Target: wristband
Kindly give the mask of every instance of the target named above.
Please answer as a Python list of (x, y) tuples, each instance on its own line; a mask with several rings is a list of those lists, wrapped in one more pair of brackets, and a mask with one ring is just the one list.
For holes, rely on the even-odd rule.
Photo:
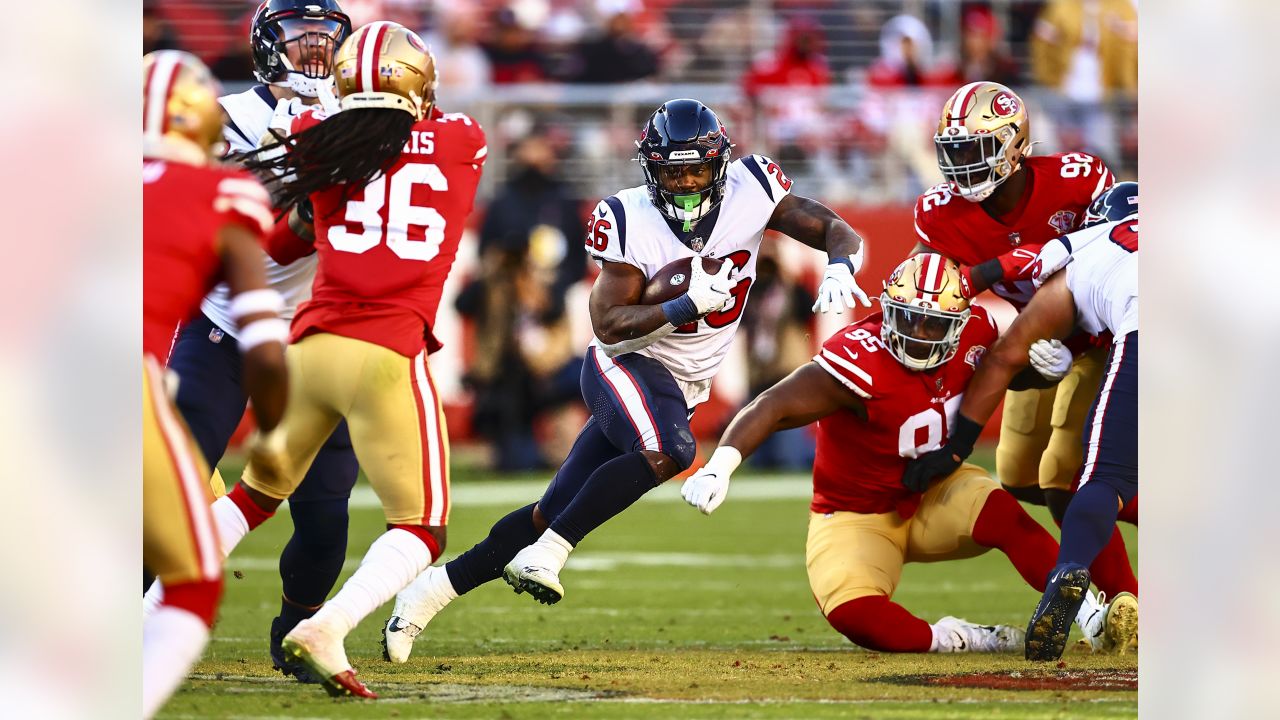
[(974, 421), (961, 414), (957, 413), (948, 444), (950, 445), (952, 452), (963, 460), (971, 454), (983, 428), (982, 424)]
[(676, 327), (697, 321), (700, 317), (694, 300), (686, 293), (661, 304), (661, 308), (668, 321)]
[(738, 467), (743, 459), (740, 451), (731, 446), (719, 446), (702, 468), (707, 471), (725, 477), (730, 476)]
[(267, 288), (260, 288), (239, 293), (230, 300), (229, 313), (234, 320), (238, 321), (246, 316), (259, 313), (267, 313), (278, 314), (284, 310), (284, 300), (277, 290)]
[(279, 318), (267, 318), (252, 322), (240, 329), (238, 340), (239, 348), (243, 354), (262, 344), (273, 342), (277, 342), (282, 345), (286, 344), (289, 334), (289, 323)]

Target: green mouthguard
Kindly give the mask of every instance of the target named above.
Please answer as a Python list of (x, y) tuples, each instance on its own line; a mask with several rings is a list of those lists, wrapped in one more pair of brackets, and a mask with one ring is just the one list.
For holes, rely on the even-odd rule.
[(700, 203), (700, 194), (690, 194), (686, 195), (677, 195), (673, 198), (677, 204), (682, 205), (687, 215), (684, 220), (683, 231), (688, 233), (692, 228), (692, 223), (688, 216)]

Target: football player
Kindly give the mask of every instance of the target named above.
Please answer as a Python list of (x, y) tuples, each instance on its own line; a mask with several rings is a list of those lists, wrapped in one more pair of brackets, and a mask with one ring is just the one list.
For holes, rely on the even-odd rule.
[[(335, 51), (351, 33), (351, 22), (334, 0), (269, 0), (258, 7), (251, 24), (250, 41), (255, 76), (261, 83), (247, 91), (219, 98), (224, 114), (223, 138), (234, 157), (254, 151), (272, 124), (282, 124), (316, 103), (332, 84), (331, 67)], [(273, 666), (305, 682), (319, 682), (303, 665), (287, 660), (280, 648), (281, 638), (301, 620), (315, 613), (337, 581), (346, 553), (349, 495), (359, 473), (345, 422), (340, 424), (319, 452), (304, 481), (289, 503), (295, 531), (280, 556), (282, 587), (280, 614), (271, 621), (269, 651)], [(207, 461), (216, 468), (245, 411), (245, 397), (239, 365), (239, 335), (232, 319), (228, 286), (220, 283), (204, 300), (199, 314), (182, 328), (170, 355), (169, 365), (183, 380), (176, 400)], [(290, 321), (299, 303), (309, 296), (316, 267), (314, 255), (284, 267), (266, 258), (267, 283), (285, 299), (281, 317)], [(220, 476), (214, 480), (216, 495), (224, 494)]]
[[(1033, 156), (1028, 112), (1021, 98), (1003, 84), (976, 81), (959, 88), (944, 105), (935, 136), (938, 164), (946, 182), (930, 189), (919, 197), (913, 211), (919, 241), (914, 252), (937, 252), (959, 263), (963, 292), (969, 298), (988, 288), (1019, 309), (1032, 297), (1029, 271), (1041, 245), (1078, 227), (1088, 205), (1116, 180), (1102, 161), (1083, 152)], [(1081, 463), (1081, 440), (1087, 409), (1101, 381), (1106, 351), (1082, 332), (1066, 340), (1075, 357), (1063, 381), (1047, 389), (1012, 391), (1006, 396), (997, 454), (997, 477), (1020, 500), (1046, 505), (1060, 524)], [(1098, 584), (1109, 593), (1137, 592), (1137, 584), (1118, 530), (1094, 569)]]
[[(426, 358), (441, 346), (433, 333), (436, 312), (475, 194), (487, 152), (483, 129), (465, 114), (442, 114), (434, 107), (437, 78), (434, 58), (416, 34), (395, 22), (375, 22), (356, 30), (337, 52), (334, 67), (341, 112), (324, 119), (314, 111), (297, 117), (279, 146), (268, 145), (246, 161), (247, 167), (276, 177), (277, 203), (288, 213), (267, 238), (268, 252), (282, 265), (314, 251), (319, 262), (312, 298), (300, 306), (294, 318), (287, 358), (293, 378), (289, 409), (277, 432), (286, 460), (278, 468), (252, 459), (239, 485), (214, 504), (222, 508), (218, 526), (227, 552), (290, 496), (325, 441), (345, 417), (353, 445), (386, 513), (387, 531), (374, 541), (355, 574), (313, 616), (298, 623), (281, 641), (286, 654), (310, 667), (332, 694), (376, 697), (357, 679), (344, 652), (343, 640), (360, 620), (410, 582), (439, 556), (445, 546), (449, 504), (448, 444), (441, 403)], [(309, 201), (314, 216), (300, 210)]]
[(229, 285), (231, 319), (241, 338), (238, 360), (260, 429), (271, 432), (284, 413), (287, 390), (283, 348), (288, 325), (277, 316), (283, 304), (278, 293), (266, 287), (260, 242), (272, 219), (266, 190), (250, 174), (209, 164), (220, 151), (221, 119), (216, 97), (221, 90), (204, 65), (191, 54), (175, 51), (157, 51), (144, 56), (144, 336), (143, 359), (144, 461), (144, 563), (167, 587), (162, 603), (143, 623), (143, 716), (152, 717), (196, 661), (206, 643), (222, 590), (221, 561), (215, 524), (211, 516), (208, 466), (174, 406), (162, 367), (176, 326), (198, 313), (200, 299), (221, 278)]
[[(901, 652), (1007, 652), (1023, 646), (1023, 632), (1015, 627), (978, 625), (947, 616), (932, 625), (891, 601), (905, 562), (931, 562), (971, 557), (998, 547), (1030, 585), (1042, 590), (1058, 547), (1050, 535), (980, 468), (965, 463), (926, 491), (904, 488), (900, 478), (908, 460), (938, 447), (951, 430), (954, 413), (997, 330), (986, 311), (964, 297), (959, 267), (939, 254), (925, 253), (906, 259), (892, 274), (880, 299), (883, 310), (845, 328), (828, 339), (813, 360), (756, 398), (733, 419), (708, 463), (683, 484), (682, 497), (707, 515), (724, 502), (732, 473), (771, 433), (817, 422), (817, 450), (806, 556), (811, 589), (828, 623), (856, 644), (871, 650)], [(1106, 613), (1092, 599), (1080, 620), (1088, 638), (1101, 639)], [(1042, 384), (1039, 374), (1023, 373), (1021, 384)]]
[[(431, 568), (399, 596), (384, 637), (388, 660), (405, 662), (416, 635), (452, 599), (501, 576), (518, 592), (527, 592), (542, 603), (555, 603), (564, 596), (559, 574), (570, 552), (592, 531), (654, 488), (690, 466), (695, 457), (695, 441), (688, 424), (693, 408), (708, 399), (711, 383), (735, 333), (755, 277), (757, 254), (765, 229), (775, 230), (829, 254), (816, 310), (839, 310), (869, 301), (852, 277), (861, 267), (864, 245), (848, 224), (820, 203), (791, 193), (792, 181), (775, 162), (756, 154), (734, 160), (728, 132), (712, 109), (693, 99), (675, 99), (662, 104), (645, 123), (637, 147), (645, 182), (599, 201), (586, 224), (585, 245), (602, 269), (593, 286), (589, 309), (595, 337), (587, 349), (581, 380), (582, 395), (592, 415), (540, 500), (500, 518), (484, 540), (441, 568)], [(692, 258), (687, 292), (663, 304), (640, 305), (645, 285), (660, 269), (679, 258)], [(724, 263), (715, 275), (703, 270), (702, 257), (720, 258)]]
[[(1090, 408), (1084, 465), (1079, 484), (1063, 519), (1061, 548), (1043, 596), (1028, 626), (1025, 653), (1029, 660), (1057, 660), (1064, 650), (1070, 619), (1080, 607), (1090, 583), (1089, 566), (1113, 534), (1119, 509), (1138, 493), (1138, 234), (1137, 183), (1117, 184), (1094, 200), (1085, 215), (1084, 229), (1048, 243), (1037, 260), (1033, 283), (1043, 285), (997, 344), (972, 379), (947, 444), (912, 462), (904, 475), (904, 483), (919, 486), (952, 472), (971, 452), (983, 425), (994, 411), (1011, 379), (1028, 365), (1031, 345), (1043, 338), (1063, 339), (1079, 328), (1095, 337), (1108, 333), (1113, 338), (1106, 364), (1105, 379)], [(1136, 601), (1126, 595), (1130, 608), (1117, 639), (1124, 649), (1137, 633)]]

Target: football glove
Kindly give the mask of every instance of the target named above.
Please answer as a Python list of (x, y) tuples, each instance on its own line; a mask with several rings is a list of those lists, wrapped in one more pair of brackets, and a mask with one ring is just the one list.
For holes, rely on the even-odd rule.
[(681, 495), (687, 503), (709, 516), (726, 498), (731, 475), (743, 459), (737, 449), (727, 446), (718, 447), (705, 465), (686, 480), (681, 489)]
[(858, 285), (853, 275), (857, 270), (851, 258), (836, 258), (827, 265), (821, 282), (817, 291), (817, 298), (811, 309), (814, 312), (826, 313), (831, 311), (840, 312), (846, 309), (851, 310), (855, 308), (855, 298), (865, 307), (870, 307), (870, 301), (867, 295)]
[(1071, 369), (1073, 358), (1072, 354), (1060, 340), (1052, 339), (1047, 340), (1043, 339), (1035, 342), (1029, 350), (1030, 363), (1041, 376), (1048, 380), (1056, 382), (1061, 380)]
[(709, 274), (703, 270), (701, 256), (693, 256), (691, 263), (691, 274), (687, 295), (696, 307), (699, 317), (720, 310), (732, 297), (731, 291), (734, 283), (730, 276), (735, 268), (732, 262), (725, 260), (716, 274)]
[(902, 484), (909, 490), (913, 492), (925, 492), (934, 479), (948, 476), (961, 466), (962, 460), (956, 458), (956, 454), (951, 445), (948, 444), (937, 450), (925, 454), (909, 462), (902, 477)]

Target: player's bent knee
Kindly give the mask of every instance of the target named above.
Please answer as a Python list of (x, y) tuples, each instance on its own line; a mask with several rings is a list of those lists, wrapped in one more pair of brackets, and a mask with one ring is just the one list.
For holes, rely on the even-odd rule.
[(677, 433), (677, 439), (666, 448), (666, 453), (677, 466), (677, 474), (689, 468), (696, 458), (696, 441), (689, 430), (683, 429)]
[(216, 579), (165, 585), (163, 605), (183, 609), (199, 617), (207, 626), (212, 627), (223, 589), (222, 577)]

